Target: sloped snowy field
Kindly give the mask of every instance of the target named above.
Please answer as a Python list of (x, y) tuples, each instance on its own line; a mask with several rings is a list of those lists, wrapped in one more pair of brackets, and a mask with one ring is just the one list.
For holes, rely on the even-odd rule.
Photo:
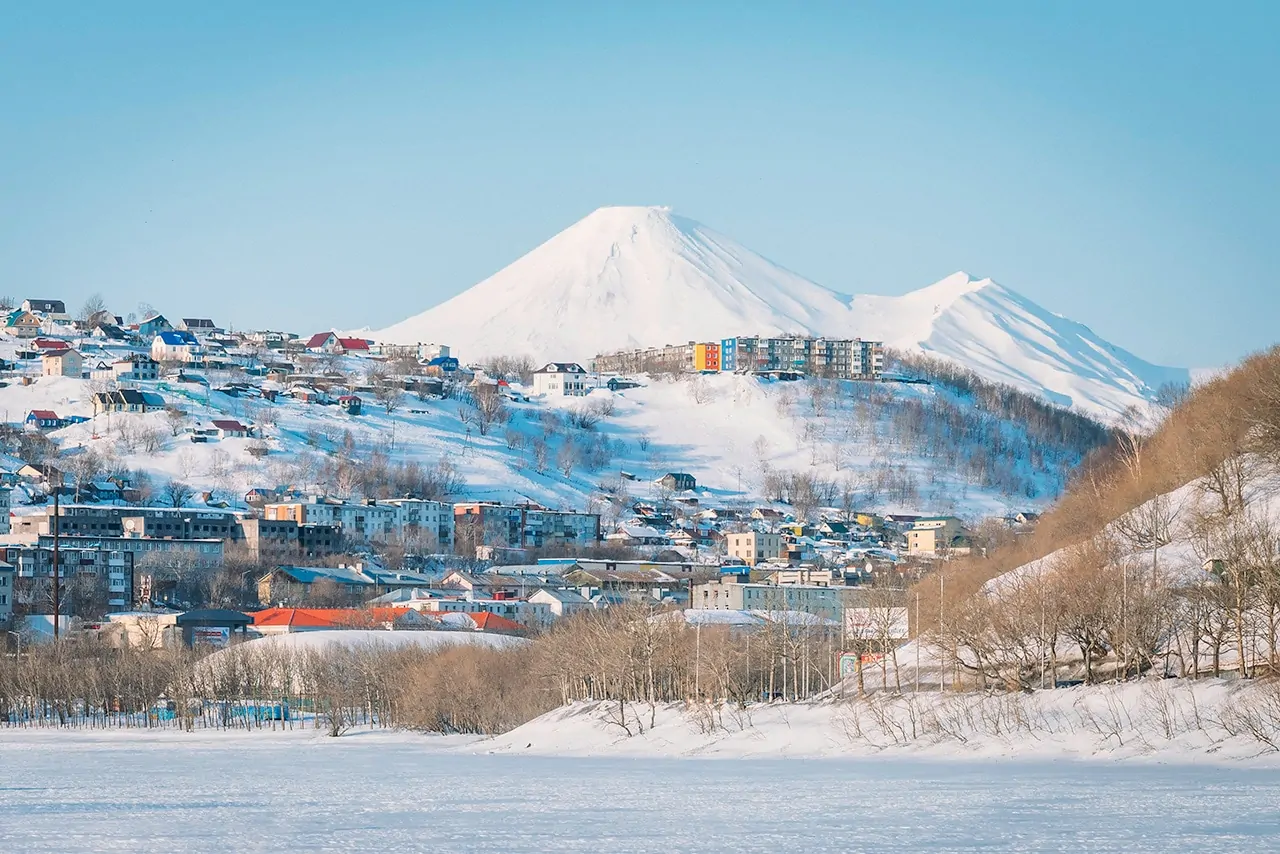
[(0, 729), (0, 850), (8, 853), (84, 851), (274, 852), (278, 851), (593, 852), (949, 852), (1276, 851), (1280, 845), (1280, 772), (1246, 768), (1033, 762), (888, 760), (830, 761), (595, 759), (468, 755), (447, 750), (456, 741), (376, 732), (331, 739), (296, 732), (259, 734), (17, 731)]
[[(170, 382), (139, 384), (190, 412), (192, 419), (237, 418), (253, 423), (269, 411), (276, 424), (264, 429), (273, 453), (261, 461), (250, 456), (250, 438), (193, 445), (185, 435), (174, 437), (162, 411), (140, 416), (104, 415), (51, 433), (65, 451), (89, 448), (114, 455), (121, 465), (150, 472), (157, 488), (173, 477), (237, 504), (250, 488), (308, 482), (321, 458), (341, 454), (343, 433), (349, 430), (362, 457), (379, 445), (396, 459), (416, 460), (428, 467), (447, 458), (466, 482), (466, 499), (517, 500), (527, 498), (561, 509), (586, 509), (602, 483), (617, 485), (621, 470), (641, 479), (626, 485), (635, 499), (657, 498), (652, 480), (670, 470), (694, 473), (703, 499), (715, 504), (735, 500), (757, 501), (764, 492), (762, 461), (775, 471), (801, 472), (836, 483), (859, 475), (866, 482), (892, 467), (917, 485), (917, 496), (903, 499), (881, 489), (874, 499), (859, 495), (861, 505), (896, 512), (1002, 515), (1018, 509), (1042, 507), (1059, 493), (1066, 473), (1077, 461), (1072, 454), (1043, 451), (1042, 464), (1034, 468), (1026, 458), (1009, 459), (1007, 492), (969, 482), (941, 458), (928, 459), (895, 441), (891, 410), (853, 398), (867, 387), (845, 382), (840, 400), (829, 400), (817, 415), (806, 383), (768, 383), (733, 375), (715, 375), (692, 382), (657, 382), (616, 395), (598, 389), (591, 399), (611, 401), (616, 410), (587, 435), (580, 433), (573, 441), (585, 453), (585, 442), (608, 439), (613, 449), (607, 464), (594, 471), (581, 461), (566, 475), (557, 464), (567, 430), (560, 426), (548, 432), (541, 416), (585, 405), (581, 398), (511, 403), (512, 421), (482, 437), (463, 420), (468, 408), (456, 400), (418, 400), (410, 396), (392, 415), (371, 404), (362, 416), (351, 416), (333, 406), (304, 405), (283, 398), (276, 404), (234, 398), (193, 385)], [(51, 408), (61, 415), (92, 416), (90, 382), (51, 376), (0, 391), (0, 401), (13, 421), (32, 409)], [(963, 406), (963, 399), (942, 389), (891, 383), (876, 390), (899, 401), (925, 404), (937, 396)], [(118, 437), (122, 425), (152, 428), (158, 435), (154, 452), (136, 442), (126, 447)], [(1025, 428), (1012, 422), (997, 422), (1009, 448), (1025, 447)], [(546, 436), (549, 464), (539, 467), (533, 460), (532, 444)], [(368, 364), (352, 358), (345, 367), (359, 375)], [(986, 453), (984, 448), (960, 447), (958, 457)], [(525, 448), (511, 448), (507, 432), (518, 435)]]

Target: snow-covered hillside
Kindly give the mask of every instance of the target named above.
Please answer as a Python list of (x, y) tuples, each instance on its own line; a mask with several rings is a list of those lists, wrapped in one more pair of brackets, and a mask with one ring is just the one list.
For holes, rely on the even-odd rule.
[[(527, 498), (555, 508), (608, 510), (607, 495), (619, 489), (637, 500), (660, 497), (653, 480), (671, 470), (695, 475), (701, 497), (713, 505), (776, 498), (791, 474), (807, 478), (821, 504), (836, 506), (851, 500), (861, 509), (985, 516), (1045, 505), (1058, 495), (1080, 452), (1031, 435), (1027, 427), (975, 409), (954, 392), (922, 385), (839, 382), (781, 383), (725, 374), (661, 381), (615, 394), (601, 388), (588, 397), (509, 402), (510, 420), (480, 435), (464, 399), (407, 399), (390, 414), (370, 402), (361, 416), (349, 415), (339, 407), (307, 404), (282, 397), (276, 403), (232, 397), (196, 384), (167, 381), (139, 384), (189, 413), (189, 422), (231, 417), (257, 424), (271, 452), (264, 459), (252, 456), (259, 439), (230, 438), (198, 445), (173, 432), (166, 413), (101, 416), (50, 433), (64, 452), (98, 451), (106, 465), (148, 472), (157, 488), (172, 478), (236, 504), (252, 488), (319, 483), (333, 461), (350, 458), (374, 472), (376, 459), (432, 466), (445, 459), (461, 480), (458, 498), (509, 500)], [(78, 378), (44, 377), (3, 390), (11, 420), (33, 409), (53, 409), (61, 416), (92, 416), (90, 382)], [(604, 414), (588, 427), (574, 426), (573, 418), (587, 406)], [(360, 359), (351, 358), (350, 371), (358, 375)], [(344, 490), (359, 495), (359, 484), (347, 483)]]
[(527, 354), (541, 360), (586, 360), (601, 352), (740, 335), (791, 333), (862, 337), (954, 360), (984, 376), (1110, 420), (1128, 406), (1152, 400), (1163, 383), (1188, 381), (1187, 370), (1153, 365), (1099, 338), (1088, 328), (1046, 310), (996, 282), (957, 273), (933, 285), (899, 297), (845, 295), (823, 287), (781, 267), (711, 229), (660, 207), (611, 207), (599, 209), (471, 289), (419, 315), (369, 335), (378, 340), (397, 343), (448, 342), (467, 361), (489, 356)]
[(1089, 327), (1053, 313), (991, 279), (976, 279), (960, 271), (934, 284), (899, 297), (864, 295), (853, 298), (854, 332), (864, 338), (883, 339), (888, 346), (907, 351), (920, 351), (960, 363), (983, 377), (1042, 396), (1050, 402), (1067, 407), (1075, 407), (1104, 420), (1112, 420), (1131, 405), (1142, 406), (1152, 400), (1163, 384), (1187, 384), (1191, 378), (1188, 370), (1154, 365), (1100, 338)]

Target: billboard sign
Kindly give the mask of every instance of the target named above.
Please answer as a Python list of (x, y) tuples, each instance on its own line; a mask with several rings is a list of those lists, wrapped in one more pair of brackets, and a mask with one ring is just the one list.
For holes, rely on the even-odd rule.
[(225, 627), (193, 627), (193, 645), (205, 645), (217, 647), (224, 647), (228, 645), (230, 638), (230, 629)]

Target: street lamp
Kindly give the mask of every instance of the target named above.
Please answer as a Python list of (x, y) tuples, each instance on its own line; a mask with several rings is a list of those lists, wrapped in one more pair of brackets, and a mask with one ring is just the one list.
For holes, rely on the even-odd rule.
[(20, 660), (21, 652), (21, 633), (14, 631), (6, 631), (6, 635), (12, 635), (16, 641), (16, 648), (15, 659)]

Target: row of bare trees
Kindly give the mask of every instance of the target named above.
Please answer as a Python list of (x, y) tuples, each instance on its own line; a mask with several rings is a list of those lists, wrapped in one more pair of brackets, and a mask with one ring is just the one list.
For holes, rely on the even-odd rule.
[(285, 706), (336, 735), (358, 722), (444, 732), (496, 733), (512, 728), (565, 702), (595, 700), (611, 708), (610, 720), (629, 733), (652, 726), (659, 704), (675, 701), (723, 701), (740, 708), (762, 699), (800, 700), (823, 694), (838, 681), (839, 630), (828, 622), (782, 612), (748, 630), (721, 625), (689, 626), (678, 611), (636, 603), (583, 612), (530, 642), (511, 640), (493, 644), (385, 645), (360, 641), (302, 650), (270, 641), (239, 645), (208, 656), (184, 649), (118, 647), (79, 638), (27, 647), (0, 659), (0, 714), (11, 724), (73, 726), (270, 726)]
[(957, 673), (968, 673), (984, 686), (995, 682), (1022, 688), (1056, 683), (1060, 676), (1092, 682), (1105, 678), (1125, 678), (1152, 671), (1181, 676), (1220, 675), (1226, 666), (1243, 676), (1280, 673), (1280, 526), (1266, 497), (1277, 477), (1270, 462), (1252, 453), (1227, 457), (1186, 488), (1151, 499), (1089, 537), (993, 582), (977, 594), (940, 608), (935, 634)]

